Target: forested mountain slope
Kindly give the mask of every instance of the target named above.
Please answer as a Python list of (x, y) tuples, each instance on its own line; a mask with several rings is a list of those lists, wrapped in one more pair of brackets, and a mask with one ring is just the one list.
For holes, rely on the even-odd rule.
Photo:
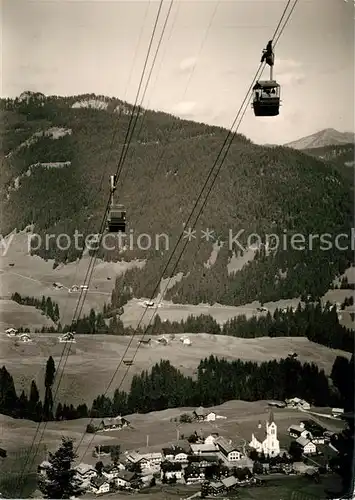
[[(301, 152), (282, 147), (269, 148), (256, 145), (241, 135), (237, 135), (197, 225), (197, 238), (190, 241), (176, 269), (174, 258), (164, 276), (182, 271), (185, 277), (170, 290), (167, 297), (177, 302), (216, 302), (239, 305), (257, 299), (264, 301), (310, 294), (318, 297), (327, 290), (332, 279), (344, 271), (352, 257), (352, 251), (319, 248), (319, 240), (309, 249), (308, 234), (331, 233), (333, 243), (336, 234), (348, 232), (353, 223), (352, 197), (349, 187), (335, 167)], [(1, 100), (3, 122), (1, 137), (3, 146), (1, 194), (3, 202), (1, 218), (1, 234), (7, 234), (15, 228), (19, 230), (34, 221), (36, 233), (73, 235), (75, 230), (85, 235), (98, 232), (108, 198), (108, 176), (116, 171), (130, 118), (131, 106), (116, 99), (99, 96), (48, 97), (26, 93), (18, 100)], [(144, 269), (130, 271), (116, 281), (115, 298), (129, 285), (135, 297), (148, 296), (152, 293), (226, 136), (224, 129), (179, 119), (164, 113), (149, 111), (140, 114), (135, 131), (120, 178), (119, 192), (120, 200), (127, 208), (128, 231), (133, 241), (124, 252), (100, 250), (100, 256), (110, 260), (135, 258), (148, 259)], [(261, 235), (275, 233), (289, 241), (293, 233), (302, 233), (306, 239), (306, 250), (292, 250), (289, 243), (274, 252), (261, 247), (249, 258), (232, 239), (242, 229), (244, 234), (237, 239), (247, 251), (247, 238), (252, 232)], [(80, 254), (73, 246), (67, 250), (60, 250), (52, 239), (49, 247), (35, 250), (41, 257), (63, 262), (75, 260)], [(225, 242), (207, 266), (214, 243), (202, 240), (200, 229), (214, 230), (216, 240)], [(153, 250), (138, 250), (137, 236), (147, 232), (153, 240)], [(154, 242), (155, 234), (167, 233), (169, 240), (169, 251), (161, 238), (158, 249)], [(231, 266), (243, 257), (243, 265)], [(178, 248), (177, 255), (187, 240), (183, 240)]]

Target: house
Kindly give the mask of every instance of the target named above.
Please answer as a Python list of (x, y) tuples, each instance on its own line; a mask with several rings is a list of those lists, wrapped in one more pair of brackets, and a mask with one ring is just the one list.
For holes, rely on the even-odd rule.
[(114, 430), (121, 429), (129, 425), (129, 422), (121, 416), (118, 416), (114, 418), (106, 418), (102, 420), (101, 421), (98, 427), (99, 432), (100, 431), (109, 431)]
[(181, 343), (182, 341), (183, 345), (189, 345), (189, 347), (192, 343), (190, 339), (186, 337), (181, 337), (180, 340)]
[(289, 399), (286, 399), (286, 401), (287, 407), (292, 408), (300, 408), (304, 410), (309, 410), (310, 408), (310, 404), (306, 401), (297, 397)]
[(205, 473), (199, 468), (194, 465), (191, 464), (191, 465), (187, 467), (184, 471), (184, 475), (185, 481), (187, 485), (192, 484), (199, 483), (205, 480)]
[(84, 479), (94, 477), (98, 474), (97, 473), (96, 469), (92, 466), (84, 463), (81, 463), (75, 467), (75, 469), (77, 473), (77, 475)]
[(108, 493), (110, 490), (110, 485), (108, 480), (103, 476), (97, 476), (93, 478), (92, 478), (90, 482), (90, 488), (93, 493), (97, 494), (101, 494)]
[(163, 457), (161, 452), (154, 453), (150, 453), (142, 454), (134, 451), (127, 454), (126, 457), (129, 462), (135, 464), (140, 464), (142, 471), (143, 472), (150, 469), (160, 467)]
[(216, 419), (216, 413), (211, 411), (206, 411), (201, 405), (200, 407), (193, 411), (193, 416), (196, 420), (201, 421), (215, 421)]
[(75, 467), (77, 480), (78, 478), (84, 487), (84, 485), (90, 486), (90, 481), (97, 476), (97, 472), (95, 468), (92, 466), (84, 463), (80, 463), (79, 465)]
[(305, 428), (303, 423), (299, 424), (301, 425), (291, 425), (288, 429), (289, 435), (292, 437), (296, 438), (300, 437), (311, 438), (312, 436), (312, 434), (307, 430)]
[(51, 463), (47, 461), (42, 461), (40, 465), (38, 465), (37, 469), (37, 473), (44, 475), (46, 474), (48, 468), (52, 467)]
[(123, 488), (128, 488), (132, 487), (132, 482), (136, 480), (138, 476), (137, 475), (137, 474), (132, 472), (126, 471), (119, 471), (117, 475), (115, 477), (115, 483), (118, 487)]
[(161, 479), (163, 479), (164, 475), (167, 480), (175, 478), (178, 480), (181, 480), (183, 475), (182, 466), (180, 463), (164, 462), (161, 465)]
[(142, 339), (138, 341), (138, 344), (139, 346), (144, 345), (150, 345), (151, 343), (151, 338), (147, 339)]
[(29, 334), (25, 333), (19, 335), (19, 339), (23, 342), (32, 342), (32, 340)]
[(74, 333), (70, 332), (68, 332), (62, 335), (63, 336), (58, 337), (60, 343), (61, 342), (76, 343), (76, 341), (74, 337)]
[(102, 470), (102, 475), (104, 476), (110, 481), (116, 478), (121, 471), (125, 470), (125, 466), (120, 463), (116, 463), (118, 464), (109, 464), (104, 466)]
[(191, 466), (193, 466), (198, 469), (204, 469), (209, 466), (214, 464), (218, 464), (219, 460), (216, 455), (205, 455), (201, 456), (197, 455), (193, 455), (188, 457), (188, 461)]
[(304, 454), (312, 454), (317, 452), (317, 449), (314, 443), (308, 439), (302, 436), (300, 436), (300, 437), (296, 439), (296, 443), (301, 447)]
[(4, 332), (8, 335), (6, 336), (12, 337), (16, 336), (18, 332), (19, 331), (13, 328), (9, 328)]
[(208, 493), (212, 495), (217, 495), (222, 493), (225, 489), (225, 488), (222, 482), (220, 481), (216, 482), (210, 482), (208, 488)]
[(268, 422), (266, 422), (266, 427), (265, 431), (260, 432), (256, 430), (252, 435), (252, 439), (248, 446), (254, 449), (259, 453), (263, 452), (266, 456), (276, 456), (280, 454), (280, 448), (279, 441), (277, 438), (277, 425), (275, 424), (273, 412), (271, 410)]
[(168, 339), (164, 336), (160, 337), (157, 340), (157, 341), (160, 345), (164, 345), (164, 346), (168, 345)]
[(220, 435), (217, 433), (212, 433), (204, 439), (204, 443), (207, 444), (213, 444), (218, 437)]
[(200, 455), (198, 456), (205, 455), (214, 455), (218, 453), (219, 453), (219, 448), (213, 443), (211, 444), (192, 444), (190, 445), (192, 453), (195, 455)]
[(79, 289), (78, 285), (74, 285), (70, 287), (68, 291), (70, 292), (68, 293), (72, 293), (80, 291), (79, 290)]
[(239, 483), (238, 479), (237, 478), (233, 476), (228, 476), (230, 477), (223, 478), (221, 479), (221, 483), (222, 483), (226, 491), (231, 491), (237, 487)]
[(172, 447), (168, 448), (163, 448), (162, 452), (165, 459), (166, 460), (171, 462), (186, 463), (188, 462), (188, 454), (184, 449), (179, 446), (177, 446), (173, 445)]
[(214, 442), (214, 443), (219, 449), (221, 453), (229, 462), (233, 462), (242, 458), (243, 454), (238, 447), (237, 447), (233, 444), (231, 440), (229, 441), (222, 437), (218, 437)]

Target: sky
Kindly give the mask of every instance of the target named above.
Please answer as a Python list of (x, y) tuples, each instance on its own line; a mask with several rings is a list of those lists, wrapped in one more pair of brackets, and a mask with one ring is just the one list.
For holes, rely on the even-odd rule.
[[(119, 98), (134, 103), (136, 98), (159, 5), (157, 0), (2, 0), (2, 60), (1, 97), (15, 97), (25, 90), (37, 91), (49, 95), (72, 95), (91, 93)], [(172, 113), (184, 118), (230, 128), (259, 66), (262, 50), (273, 35), (287, 2), (282, 0), (174, 0), (145, 95), (144, 90), (171, 1), (164, 0), (137, 102), (148, 108)], [(282, 104), (279, 117), (256, 118), (249, 104), (238, 130), (257, 143), (283, 144), (326, 128), (334, 128), (340, 131), (354, 131), (354, 28), (355, 8), (353, 0), (299, 0), (275, 47), (274, 78), (280, 83)], [(269, 75), (265, 68), (263, 80)]]

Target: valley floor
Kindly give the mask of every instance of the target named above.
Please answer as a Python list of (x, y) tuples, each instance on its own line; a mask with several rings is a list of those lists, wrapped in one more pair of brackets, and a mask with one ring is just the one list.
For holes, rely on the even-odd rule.
[[(47, 451), (55, 451), (60, 444), (62, 435), (75, 440), (74, 447), (78, 446), (78, 461), (94, 465), (98, 460), (91, 455), (95, 445), (120, 444), (122, 452), (126, 450), (157, 451), (176, 442), (178, 429), (180, 438), (187, 437), (196, 431), (207, 435), (214, 432), (241, 443), (250, 442), (252, 432), (256, 431), (259, 420), (263, 423), (268, 418), (269, 408), (266, 401), (251, 402), (231, 401), (211, 409), (226, 419), (218, 419), (214, 422), (204, 422), (185, 424), (177, 424), (174, 419), (194, 408), (171, 409), (147, 414), (137, 414), (126, 416), (132, 427), (116, 431), (93, 434), (83, 434), (89, 419), (81, 419), (72, 421), (50, 422), (45, 426), (41, 425), (35, 439), (33, 448), (26, 469), (26, 473), (34, 472), (38, 464), (47, 457)], [(2, 472), (0, 472), (0, 486), (7, 480), (7, 488), (13, 490), (13, 482), (18, 480), (18, 475), (24, 465), (31, 444), (37, 429), (37, 423), (24, 420), (17, 420), (0, 415), (1, 432), (1, 444), (8, 452), (8, 457), (3, 461)], [(291, 500), (290, 491), (323, 492), (315, 497), (324, 500), (324, 484), (314, 485), (297, 478), (290, 478), (279, 482), (271, 482), (267, 487), (239, 489), (239, 498), (246, 499), (266, 498), (272, 500)], [(278, 428), (278, 438), (282, 447), (288, 447), (290, 442), (287, 430), (290, 425), (298, 423), (306, 414), (293, 409), (274, 409), (274, 415)], [(158, 488), (143, 497), (147, 499), (186, 498), (195, 491), (193, 487), (176, 486), (162, 491)], [(338, 433), (343, 427), (343, 422), (331, 419), (319, 418), (319, 422), (330, 430)], [(34, 490), (34, 477), (29, 475), (27, 489)], [(338, 486), (338, 478), (326, 479), (335, 490)], [(293, 498), (292, 500), (303, 500), (303, 496)], [(114, 498), (129, 498), (123, 494)], [(149, 448), (145, 447), (148, 439)], [(128, 495), (133, 500), (137, 497)], [(12, 471), (13, 477), (7, 474)], [(137, 498), (143, 498), (141, 493)], [(38, 450), (36, 455), (32, 452)]]

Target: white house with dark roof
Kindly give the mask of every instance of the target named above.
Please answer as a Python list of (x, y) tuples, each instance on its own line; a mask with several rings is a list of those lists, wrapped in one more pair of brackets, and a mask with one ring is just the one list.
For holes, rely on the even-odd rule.
[(223, 437), (217, 437), (219, 438), (215, 439), (214, 443), (218, 448), (223, 456), (227, 459), (228, 462), (233, 462), (239, 460), (243, 457), (243, 454), (239, 447), (237, 446), (230, 440), (229, 441)]
[(311, 438), (312, 436), (310, 432), (306, 430), (304, 424), (302, 423), (299, 424), (301, 425), (291, 425), (288, 429), (289, 435), (292, 437), (297, 438), (302, 437), (307, 438)]
[(212, 411), (206, 410), (201, 406), (200, 407), (193, 411), (193, 416), (196, 420), (201, 421), (215, 421), (216, 419), (216, 413)]
[(90, 482), (90, 488), (93, 493), (97, 494), (101, 494), (108, 493), (110, 490), (110, 485), (108, 480), (103, 476), (97, 476), (93, 478), (92, 478)]
[(129, 422), (121, 416), (118, 416), (114, 418), (104, 418), (100, 423), (98, 427), (99, 430), (106, 431), (116, 430), (121, 429), (129, 425)]
[(168, 448), (163, 448), (163, 450), (162, 450), (165, 460), (171, 461), (172, 462), (183, 463), (188, 462), (188, 456), (189, 454), (184, 449), (179, 446), (172, 445), (172, 447)]
[(280, 454), (280, 446), (279, 441), (277, 438), (277, 426), (274, 420), (274, 415), (271, 410), (268, 421), (267, 420), (265, 430), (261, 431), (261, 429), (256, 431), (252, 434), (252, 439), (249, 444), (250, 447), (255, 449), (259, 453), (263, 452), (266, 456), (276, 456)]
[(317, 449), (315, 444), (313, 443), (308, 439), (302, 436), (296, 439), (296, 443), (301, 447), (304, 454), (313, 454), (317, 452)]
[(117, 475), (115, 477), (115, 482), (118, 487), (124, 488), (128, 488), (132, 486), (132, 481), (133, 481), (137, 478), (137, 474), (132, 472), (126, 471), (119, 471)]

